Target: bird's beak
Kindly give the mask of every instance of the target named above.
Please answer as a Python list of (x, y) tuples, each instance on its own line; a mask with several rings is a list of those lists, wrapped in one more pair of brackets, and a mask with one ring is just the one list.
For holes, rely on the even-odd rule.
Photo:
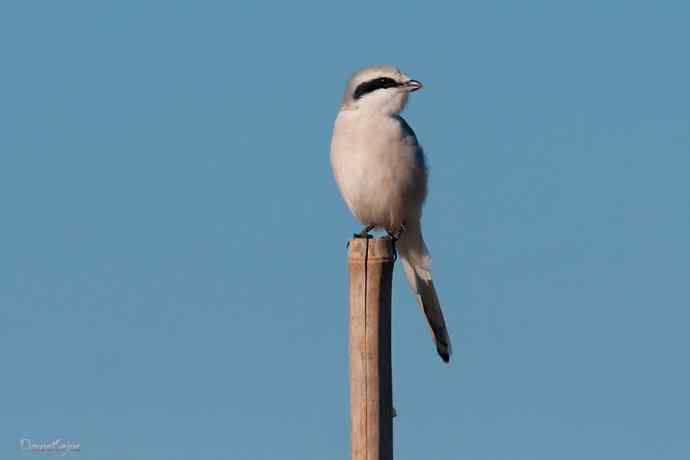
[(422, 88), (423, 86), (421, 82), (416, 80), (409, 80), (404, 83), (404, 88), (409, 92), (413, 92), (418, 90)]

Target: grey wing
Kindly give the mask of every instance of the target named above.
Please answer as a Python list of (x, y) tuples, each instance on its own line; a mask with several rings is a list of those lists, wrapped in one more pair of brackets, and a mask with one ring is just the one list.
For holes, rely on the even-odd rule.
[(407, 122), (399, 115), (397, 117), (400, 123), (405, 137), (407, 142), (412, 144), (419, 145), (417, 138), (414, 132)]
[(421, 180), (416, 183), (414, 189), (413, 194), (420, 200), (420, 204), (425, 200), (427, 193), (427, 183), (428, 171), (424, 151), (422, 147), (419, 143), (413, 130), (405, 120), (400, 116), (398, 116), (404, 136), (403, 142), (409, 145), (414, 146), (415, 150), (415, 167), (417, 170), (417, 175)]

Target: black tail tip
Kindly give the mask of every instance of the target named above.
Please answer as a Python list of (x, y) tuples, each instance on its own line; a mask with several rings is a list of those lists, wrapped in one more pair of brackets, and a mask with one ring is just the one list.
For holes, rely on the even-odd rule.
[(448, 363), (450, 358), (450, 355), (446, 352), (438, 351), (439, 354), (442, 359), (445, 363)]

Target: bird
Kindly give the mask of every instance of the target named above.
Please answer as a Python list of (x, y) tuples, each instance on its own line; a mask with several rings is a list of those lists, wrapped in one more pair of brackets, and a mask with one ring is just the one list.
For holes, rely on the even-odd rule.
[(428, 174), (424, 152), (413, 130), (400, 114), (405, 107), (409, 94), (422, 88), (422, 83), (409, 77), (392, 65), (373, 65), (355, 72), (348, 81), (334, 124), (330, 147), (330, 161), (335, 180), (345, 202), (355, 218), (366, 227), (357, 236), (366, 237), (374, 229), (384, 229), (393, 240), (406, 277), (430, 327), (438, 353), (444, 362), (448, 362), (452, 353), (452, 346), (431, 273), (431, 258), (423, 238), (421, 225), (422, 207), (426, 198)]

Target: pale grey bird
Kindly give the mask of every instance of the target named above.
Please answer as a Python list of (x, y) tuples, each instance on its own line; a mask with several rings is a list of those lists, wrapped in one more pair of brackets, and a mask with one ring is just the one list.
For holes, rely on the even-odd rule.
[(427, 193), (427, 173), (423, 151), (412, 129), (400, 115), (407, 101), (408, 94), (421, 88), (423, 84), (410, 78), (392, 66), (378, 65), (362, 69), (354, 74), (348, 82), (335, 123), (331, 144), (331, 163), (335, 178), (345, 202), (355, 217), (366, 227), (360, 235), (364, 236), (374, 228), (385, 229), (391, 236), (400, 237), (396, 244), (406, 276), (431, 328), (439, 355), (448, 363), (451, 352), (451, 345), (445, 322), (431, 276), (431, 258), (422, 237), (420, 221), (423, 203)]

